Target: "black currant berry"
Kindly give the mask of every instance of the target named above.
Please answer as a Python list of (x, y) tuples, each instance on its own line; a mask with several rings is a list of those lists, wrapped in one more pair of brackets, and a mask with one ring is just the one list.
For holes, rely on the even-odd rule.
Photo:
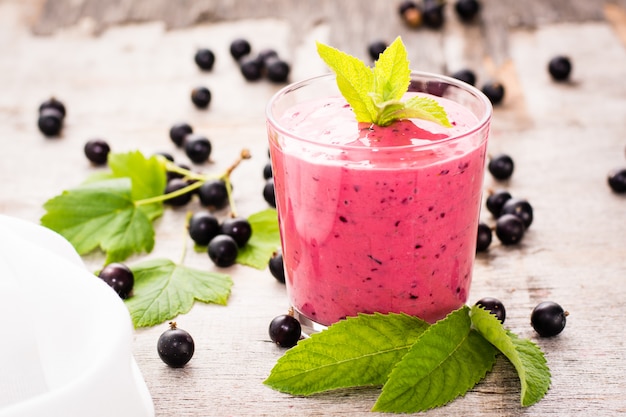
[(263, 178), (267, 180), (268, 179), (273, 177), (273, 174), (271, 162), (269, 162), (264, 166), (263, 173)]
[(275, 252), (271, 257), (268, 263), (268, 265), (270, 272), (275, 279), (281, 283), (285, 284), (285, 273), (283, 261), (283, 256), (281, 252)]
[(255, 57), (247, 57), (241, 59), (239, 66), (240, 66), (240, 71), (244, 78), (248, 81), (257, 81), (262, 77), (264, 65), (262, 61)]
[(169, 136), (172, 141), (177, 147), (181, 147), (185, 141), (185, 137), (193, 132), (193, 129), (188, 123), (182, 122), (173, 125), (170, 129)]
[(278, 83), (283, 83), (287, 81), (290, 71), (290, 67), (288, 63), (280, 59), (276, 58), (273, 58), (266, 61), (266, 73), (267, 77), (271, 82)]
[(511, 245), (519, 243), (524, 235), (525, 229), (526, 229), (522, 220), (518, 217), (512, 214), (504, 214), (497, 219), (495, 229), (496, 237), (505, 245)]
[(232, 237), (240, 248), (244, 246), (248, 241), (252, 234), (252, 230), (251, 226), (249, 222), (246, 218), (242, 217), (235, 217), (233, 218), (228, 218), (223, 221), (221, 225), (221, 229), (222, 233), (231, 237)]
[(193, 356), (195, 348), (195, 344), (193, 339), (187, 331), (177, 328), (176, 322), (170, 322), (170, 328), (161, 334), (158, 340), (157, 347), (158, 354), (162, 361), (170, 367), (179, 368), (187, 364)]
[(167, 161), (174, 162), (174, 158), (173, 155), (167, 152), (159, 151), (161, 152), (157, 152), (153, 155), (158, 156), (159, 156), (167, 160)]
[(63, 117), (61, 112), (56, 109), (51, 107), (47, 107), (39, 113), (38, 122), (38, 128), (44, 135), (48, 137), (52, 137), (56, 136), (60, 133), (63, 123)]
[(616, 169), (609, 172), (608, 177), (608, 183), (611, 189), (616, 193), (626, 193), (626, 167), (621, 169)]
[(39, 109), (40, 114), (44, 109), (51, 108), (55, 109), (56, 110), (60, 113), (61, 117), (61, 119), (64, 119), (66, 115), (66, 108), (63, 102), (53, 97), (49, 98), (51, 99), (46, 100), (40, 104)]
[(445, 21), (444, 16), (444, 4), (436, 0), (425, 0), (423, 4), (422, 18), (424, 25), (430, 28), (437, 29), (442, 27)]
[(202, 86), (199, 86), (192, 89), (191, 94), (191, 101), (197, 108), (202, 109), (206, 109), (209, 105), (211, 101), (211, 94), (210, 90), (206, 87)]
[(556, 56), (551, 59), (548, 64), (548, 70), (553, 80), (558, 81), (566, 81), (569, 77), (572, 69), (572, 65), (570, 59), (564, 56)]
[(105, 282), (123, 299), (127, 298), (132, 290), (134, 285), (134, 274), (126, 265), (119, 263), (111, 263), (107, 265), (100, 271), (98, 276)]
[(478, 226), (477, 241), (476, 252), (483, 252), (487, 250), (490, 245), (492, 241), (492, 231), (490, 227), (486, 224), (481, 222)]
[(302, 329), (298, 320), (292, 316), (284, 314), (286, 315), (279, 315), (272, 320), (269, 326), (269, 336), (272, 341), (282, 347), (289, 348), (295, 346), (300, 338)]
[(403, 2), (399, 5), (398, 9), (400, 16), (407, 25), (411, 27), (417, 27), (421, 25), (422, 21), (422, 11), (420, 7), (416, 1), (408, 0)]
[(203, 163), (207, 161), (211, 153), (212, 147), (211, 142), (204, 136), (197, 134), (191, 134), (186, 136), (185, 145), (185, 152), (188, 157), (192, 162), (197, 163)]
[(202, 205), (208, 207), (213, 207), (217, 209), (220, 209), (226, 206), (228, 202), (228, 191), (225, 182), (221, 179), (211, 179), (213, 180), (208, 180), (199, 187), (198, 192), (199, 199)]
[(512, 175), (514, 170), (514, 164), (513, 160), (509, 155), (503, 154), (498, 154), (490, 159), (488, 165), (488, 169), (491, 174), (498, 180), (505, 180), (509, 179)]
[[(172, 206), (183, 206), (189, 203), (193, 195), (193, 191), (190, 191), (183, 194), (173, 197), (167, 199), (162, 202)], [(168, 181), (165, 189), (164, 194), (169, 194), (189, 186), (189, 183), (185, 180), (181, 178), (173, 178)]]
[(370, 57), (373, 61), (379, 60), (378, 59), (380, 54), (382, 54), (388, 46), (386, 42), (381, 40), (375, 40), (377, 41), (372, 41), (368, 46), (367, 50)]
[(237, 39), (232, 41), (230, 45), (230, 53), (233, 58), (238, 61), (242, 57), (250, 54), (251, 50), (251, 45), (247, 40), (243, 39)]
[(99, 139), (92, 139), (87, 142), (84, 147), (84, 152), (87, 158), (93, 163), (97, 165), (102, 165), (106, 164), (110, 151), (110, 147), (106, 141)]
[(547, 301), (539, 304), (534, 308), (531, 314), (531, 324), (535, 331), (542, 337), (550, 337), (555, 336), (562, 332), (566, 324), (566, 318), (569, 313), (563, 310), (563, 309), (558, 303)]
[(277, 58), (279, 57), (277, 52), (273, 49), (265, 49), (258, 53), (257, 58), (258, 60), (262, 62), (264, 66), (267, 66), (268, 61), (272, 59)]
[(205, 48), (200, 48), (202, 49), (198, 49), (194, 57), (195, 62), (200, 69), (204, 71), (208, 71), (212, 70), (215, 60), (215, 56), (213, 52), (209, 49)]
[(462, 21), (467, 22), (471, 21), (478, 13), (480, 10), (480, 3), (476, 0), (457, 0), (455, 4), (455, 10), (458, 16)]
[(239, 248), (233, 237), (223, 234), (219, 234), (210, 241), (208, 245), (207, 251), (210, 258), (214, 264), (220, 267), (227, 267), (234, 264), (238, 255)]
[(270, 206), (275, 208), (276, 206), (275, 189), (274, 182), (273, 178), (271, 178), (266, 181), (263, 191), (263, 196), (265, 200)]
[(501, 210), (500, 215), (511, 214), (516, 216), (521, 219), (526, 229), (532, 224), (533, 220), (533, 209), (529, 202), (526, 200), (518, 198), (511, 198), (504, 203)]
[(203, 212), (197, 212), (192, 215), (189, 221), (188, 228), (189, 234), (191, 238), (197, 245), (204, 246), (208, 245), (211, 240), (221, 232), (219, 221), (215, 216), (210, 213), (202, 211)]
[(497, 317), (498, 320), (502, 323), (504, 323), (506, 316), (506, 311), (504, 306), (502, 302), (496, 298), (490, 297), (485, 297), (476, 302), (476, 305), (484, 308)]
[(476, 77), (475, 72), (469, 69), (462, 69), (455, 72), (451, 75), (454, 78), (462, 81), (473, 86), (476, 82)]
[(491, 214), (496, 218), (501, 215), (502, 208), (506, 201), (512, 198), (511, 194), (506, 190), (496, 190), (487, 197), (486, 202), (486, 207)]
[(482, 91), (487, 97), (491, 102), (494, 105), (500, 104), (504, 100), (505, 91), (504, 86), (498, 82), (491, 81), (483, 85)]

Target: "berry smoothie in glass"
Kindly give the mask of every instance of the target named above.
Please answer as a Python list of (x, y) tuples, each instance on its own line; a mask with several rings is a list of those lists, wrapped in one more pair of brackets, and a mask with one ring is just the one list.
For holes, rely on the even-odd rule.
[(434, 74), (411, 72), (411, 80), (404, 97), (420, 96), (433, 98), (446, 112), (451, 127), (420, 119), (397, 120), (387, 126), (358, 122), (351, 107), (339, 92), (335, 74), (325, 75), (287, 86), (273, 97), (267, 108), (268, 132), (288, 296), (295, 315), (301, 321), (305, 333), (318, 331), (346, 317), (364, 313), (407, 313), (433, 323), (466, 303), (472, 278), (487, 142), (492, 109), (490, 102), (480, 91), (460, 81)]

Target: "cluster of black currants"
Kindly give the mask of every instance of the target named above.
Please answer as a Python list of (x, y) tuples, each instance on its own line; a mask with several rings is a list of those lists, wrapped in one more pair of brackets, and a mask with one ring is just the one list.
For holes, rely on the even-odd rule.
[[(490, 192), (486, 200), (486, 207), (496, 220), (494, 229), (497, 237), (503, 245), (508, 245), (518, 244), (533, 221), (533, 208), (527, 200), (519, 198), (514, 198), (508, 190), (501, 189)], [(499, 181), (507, 180), (512, 176), (514, 169), (513, 159), (508, 154), (498, 154), (490, 159), (487, 168), (493, 177)], [(485, 252), (492, 243), (492, 229), (486, 222), (480, 222), (478, 226), (476, 252)]]
[(230, 53), (234, 60), (238, 63), (240, 71), (244, 78), (248, 81), (257, 81), (264, 77), (270, 81), (276, 83), (283, 83), (287, 82), (291, 68), (287, 62), (279, 57), (278, 53), (273, 49), (264, 49), (254, 56), (252, 53), (252, 47), (247, 39), (239, 38), (232, 41), (230, 45)]
[(51, 97), (40, 104), (38, 111), (38, 129), (47, 137), (55, 137), (59, 135), (62, 129), (66, 113), (66, 108), (63, 102), (53, 97)]
[[(530, 226), (533, 220), (533, 208), (527, 200), (520, 198), (514, 198), (508, 190), (501, 189), (490, 193), (486, 200), (486, 206), (488, 210), (496, 219), (494, 230), (497, 237), (503, 245), (514, 245), (519, 243), (522, 239), (526, 231)], [(487, 250), (492, 241), (492, 229), (487, 223), (481, 222), (478, 227), (477, 244), (476, 252), (482, 252)]]
[(263, 170), (263, 176), (265, 180), (263, 191), (263, 196), (266, 202), (272, 207), (276, 208), (276, 203), (274, 181), (272, 167), (271, 162), (267, 162)]
[(169, 134), (170, 138), (175, 145), (180, 148), (183, 148), (188, 158), (194, 163), (200, 164), (206, 162), (210, 157), (212, 149), (212, 144), (206, 136), (198, 133), (194, 133), (192, 126), (185, 122), (181, 122), (173, 125), (170, 129)]
[[(445, 24), (445, 16), (444, 9), (446, 2), (441, 0), (425, 0), (419, 1), (407, 0), (400, 3), (398, 7), (398, 11), (402, 20), (411, 28), (416, 28), (422, 25), (432, 29), (439, 29)], [(473, 21), (480, 11), (481, 7), (481, 3), (477, 0), (456, 0), (454, 3), (454, 9), (459, 19), (464, 23), (468, 23)]]
[[(493, 105), (498, 105), (504, 100), (505, 94), (505, 87), (500, 81), (494, 80), (487, 80), (480, 88), (481, 90)], [(477, 78), (476, 73), (472, 70), (468, 68), (463, 68), (450, 74), (450, 76), (473, 86), (476, 86)]]
[(207, 246), (207, 250), (209, 257), (216, 266), (223, 267), (232, 266), (236, 260), (240, 249), (246, 245), (252, 234), (252, 229), (248, 220), (243, 217), (231, 217), (227, 218), (220, 223), (217, 217), (211, 213), (206, 211), (201, 211), (193, 214), (190, 218), (188, 224), (188, 231), (191, 238), (197, 246)]
[[(540, 337), (552, 337), (561, 333), (566, 325), (566, 317), (570, 314), (557, 303), (550, 301), (544, 301), (535, 306), (531, 313), (531, 325)], [(498, 298), (486, 297), (476, 302), (476, 305), (481, 306), (492, 314), (503, 324), (506, 317), (506, 311), (504, 305)]]

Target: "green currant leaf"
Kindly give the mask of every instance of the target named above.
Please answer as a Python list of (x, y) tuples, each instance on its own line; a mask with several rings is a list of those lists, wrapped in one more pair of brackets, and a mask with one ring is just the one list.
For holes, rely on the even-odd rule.
[(144, 327), (156, 325), (188, 312), (196, 301), (226, 305), (232, 286), (232, 281), (229, 275), (198, 270), (179, 265), (167, 259), (153, 259), (131, 266), (135, 281), (132, 294), (125, 301), (135, 327)]
[[(156, 156), (146, 158), (140, 151), (133, 151), (122, 154), (110, 154), (108, 160), (108, 166), (110, 167), (112, 175), (116, 178), (130, 178), (132, 183), (132, 197), (134, 201), (155, 197), (163, 194), (166, 186), (166, 171), (163, 162)], [(153, 220), (163, 214), (163, 204), (159, 202), (147, 205), (141, 206), (143, 211)]]
[(372, 90), (374, 83), (374, 76), (371, 68), (367, 67), (364, 62), (355, 57), (331, 47), (318, 42), (317, 47), (318, 54), (332, 70), (336, 73), (338, 88), (355, 113), (357, 121), (362, 122), (371, 122), (374, 120), (376, 113), (372, 99), (369, 95)]
[(121, 178), (84, 184), (50, 199), (43, 205), (46, 212), (41, 219), (41, 224), (59, 233), (71, 243), (79, 254), (83, 255), (99, 248), (107, 254), (106, 263), (124, 260), (132, 254), (152, 251), (154, 244), (154, 231), (150, 219), (143, 209), (135, 206), (131, 194), (131, 182), (129, 178)]
[(280, 236), (276, 210), (272, 209), (268, 209), (251, 215), (247, 217), (252, 229), (252, 234), (247, 244), (240, 250), (236, 261), (241, 264), (253, 267), (257, 269), (261, 270), (267, 267), (269, 260), (273, 254), (280, 246)]
[(469, 308), (466, 306), (451, 313), (444, 319), (431, 326), (414, 344), (390, 374), (372, 411), (411, 413), (423, 411), (443, 405), (464, 394), (483, 378), (495, 363), (496, 351), (488, 342), (472, 329), (469, 314)]
[(389, 314), (385, 315), (377, 314), (361, 314), (357, 317), (349, 317), (330, 326), (325, 330), (299, 342), (296, 346), (290, 349), (278, 361), (264, 383), (274, 389), (296, 395), (309, 395), (339, 388), (362, 386), (379, 386), (383, 384), (392, 368), (408, 350), (429, 325), (418, 318), (402, 314)]
[(513, 333), (505, 329), (495, 316), (480, 306), (473, 306), (471, 312), (471, 320), (476, 330), (487, 340), (504, 354), (517, 370), (521, 385), (521, 406), (530, 406), (543, 398), (549, 389), (551, 379), (551, 375), (543, 353), (538, 346), (526, 339), (521, 339)]

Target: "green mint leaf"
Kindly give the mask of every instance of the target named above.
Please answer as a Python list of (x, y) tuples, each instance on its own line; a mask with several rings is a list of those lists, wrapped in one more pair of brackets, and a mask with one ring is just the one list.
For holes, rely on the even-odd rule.
[(366, 123), (373, 123), (379, 126), (388, 126), (398, 120), (413, 118), (423, 119), (435, 122), (447, 127), (451, 127), (445, 111), (435, 100), (431, 99), (426, 100), (415, 97), (404, 102), (401, 101), (410, 84), (411, 78), (410, 64), (406, 49), (399, 36), (385, 50), (376, 61), (373, 69), (369, 68), (365, 63), (357, 58), (321, 43), (317, 43), (318, 54), (337, 75), (337, 83), (339, 90), (355, 112), (356, 121)]
[(405, 102), (405, 107), (396, 114), (393, 115), (394, 118), (399, 119), (417, 118), (438, 123), (446, 127), (451, 127), (451, 125), (444, 108), (433, 98), (416, 96), (409, 99)]
[(317, 50), (319, 55), (325, 62), (336, 74), (338, 88), (355, 113), (357, 121), (369, 123), (373, 121), (377, 112), (371, 97), (369, 95), (372, 91), (374, 83), (374, 75), (371, 69), (364, 62), (353, 56), (321, 43), (317, 42)]
[(496, 351), (481, 335), (471, 329), (471, 321), (469, 317), (469, 308), (466, 306), (451, 313), (444, 319), (429, 327), (416, 342), (392, 371), (372, 411), (407, 413), (419, 412), (443, 405), (464, 394), (483, 378), (495, 363)]
[(277, 213), (275, 209), (268, 209), (251, 215), (247, 218), (252, 228), (252, 235), (246, 245), (240, 250), (236, 262), (248, 266), (261, 270), (267, 268), (269, 260), (273, 254), (280, 246), (280, 237)]
[(530, 406), (543, 398), (549, 389), (551, 379), (551, 375), (543, 353), (538, 346), (526, 339), (521, 339), (513, 333), (505, 329), (497, 318), (481, 307), (473, 306), (471, 312), (471, 318), (474, 328), (487, 340), (504, 354), (517, 370), (521, 385), (521, 406)]
[(226, 305), (232, 285), (232, 280), (228, 275), (198, 270), (179, 265), (167, 259), (153, 259), (131, 266), (135, 281), (132, 294), (125, 301), (135, 327), (146, 327), (156, 325), (188, 312), (196, 301)]
[(400, 37), (397, 37), (385, 50), (379, 57), (374, 66), (374, 86), (373, 97), (376, 104), (392, 101), (400, 101), (407, 91), (411, 80), (409, 64), (406, 49), (403, 44)]
[(71, 243), (79, 254), (84, 255), (99, 247), (107, 254), (106, 263), (121, 261), (133, 254), (152, 251), (154, 244), (154, 231), (150, 219), (142, 209), (135, 206), (131, 194), (131, 181), (127, 178), (121, 178), (84, 184), (50, 199), (43, 205), (46, 212), (40, 220), (42, 225), (59, 233)]
[(415, 317), (402, 314), (362, 314), (357, 317), (349, 317), (332, 325), (325, 330), (299, 342), (296, 346), (289, 350), (279, 359), (264, 383), (274, 389), (296, 395), (309, 395), (334, 389), (361, 386), (379, 386), (384, 383), (391, 369), (401, 358), (428, 327), (427, 323)]

